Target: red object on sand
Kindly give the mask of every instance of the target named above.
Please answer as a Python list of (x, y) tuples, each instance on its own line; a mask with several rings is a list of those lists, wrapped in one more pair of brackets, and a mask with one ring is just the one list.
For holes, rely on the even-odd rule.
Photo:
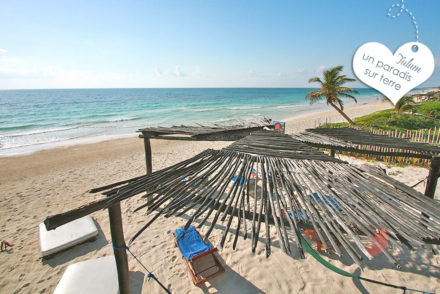
[(316, 236), (316, 238), (313, 236), (316, 235), (316, 232), (315, 230), (303, 230), (304, 234), (306, 234), (310, 239), (316, 243), (318, 252), (319, 251), (322, 251), (322, 249), (325, 249), (324, 245), (318, 241), (320, 239)]
[(383, 228), (379, 228), (377, 233), (374, 234), (373, 239), (369, 248), (366, 248), (369, 253), (373, 257), (378, 255), (384, 251), (388, 244), (388, 232)]
[(9, 247), (7, 246), (11, 247), (14, 245), (4, 240), (2, 241), (1, 242), (1, 252), (8, 251), (10, 250), (6, 248)]

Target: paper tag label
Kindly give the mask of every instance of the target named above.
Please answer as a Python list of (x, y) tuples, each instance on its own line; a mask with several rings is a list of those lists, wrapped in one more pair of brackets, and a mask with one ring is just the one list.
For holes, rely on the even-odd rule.
[(353, 60), (353, 69), (355, 74), (359, 80), (382, 93), (387, 97), (395, 104), (408, 92), (428, 79), (433, 73), (435, 64), (433, 55), (429, 48), (421, 43), (415, 42), (410, 42), (403, 45), (393, 54), (387, 47), (380, 43), (374, 42), (370, 42), (363, 45), (355, 52)]

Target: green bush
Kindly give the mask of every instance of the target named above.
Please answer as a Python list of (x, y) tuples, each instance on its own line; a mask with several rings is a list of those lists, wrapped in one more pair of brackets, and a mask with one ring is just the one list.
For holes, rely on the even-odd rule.
[(416, 108), (415, 112), (418, 113), (437, 119), (440, 119), (440, 102), (435, 101), (433, 102), (422, 102), (416, 103)]
[[(362, 127), (369, 128), (371, 127), (386, 130), (398, 130), (403, 131), (410, 130), (427, 129), (436, 127), (440, 127), (440, 102), (420, 102), (415, 104), (414, 114), (405, 113), (399, 114), (393, 109), (383, 110), (354, 119), (355, 123)], [(337, 127), (348, 126), (348, 123), (330, 123), (329, 127)]]

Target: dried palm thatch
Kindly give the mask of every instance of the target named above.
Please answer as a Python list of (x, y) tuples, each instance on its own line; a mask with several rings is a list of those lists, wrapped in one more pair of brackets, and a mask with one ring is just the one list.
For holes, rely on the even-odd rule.
[(184, 227), (189, 227), (197, 218), (199, 228), (210, 222), (205, 233), (205, 239), (209, 237), (218, 221), (226, 221), (220, 247), (226, 242), (228, 233), (234, 228), (233, 249), (241, 233), (245, 239), (250, 235), (253, 252), (263, 231), (267, 256), (271, 254), (271, 225), (275, 227), (276, 235), (282, 250), (287, 253), (291, 252), (291, 242), (295, 242), (302, 257), (304, 252), (300, 242), (301, 226), (312, 226), (325, 248), (340, 255), (346, 252), (360, 267), (362, 256), (372, 257), (361, 240), (361, 236), (369, 236), (393, 263), (397, 262), (380, 242), (374, 241), (374, 234), (389, 234), (389, 244), (396, 246), (421, 246), (426, 238), (438, 239), (440, 235), (440, 208), (433, 200), (379, 172), (372, 170), (367, 172), (317, 151), (289, 136), (271, 132), (259, 132), (243, 139), (221, 150), (207, 150), (189, 159), (154, 173), (92, 190), (104, 194), (105, 198), (72, 211), (47, 218), (45, 222), (49, 229), (100, 209), (107, 208), (123, 200), (147, 191), (145, 196), (146, 202), (135, 210), (146, 210), (151, 217), (131, 240), (135, 239), (156, 220), (161, 216), (178, 216), (186, 213), (191, 216)]
[[(440, 147), (419, 142), (412, 142), (406, 139), (392, 137), (384, 135), (374, 134), (370, 132), (352, 128), (345, 127), (341, 128), (321, 128), (309, 129), (300, 134), (293, 135), (294, 138), (311, 146), (321, 148), (328, 148), (337, 150), (354, 152), (358, 153), (379, 155), (386, 156), (396, 156), (420, 158), (431, 159), (432, 156), (440, 153)], [(370, 148), (365, 148), (365, 146), (369, 147), (373, 146), (389, 148), (389, 151), (377, 151)]]
[(224, 125), (214, 124), (206, 125), (186, 126), (184, 125), (168, 127), (152, 127), (140, 129), (137, 131), (143, 133), (139, 136), (142, 138), (150, 138), (174, 140), (199, 140), (214, 141), (218, 140), (233, 141), (238, 140), (256, 131), (263, 130), (263, 128), (274, 128), (271, 118), (263, 118), (262, 119), (248, 122), (240, 122), (233, 125)]

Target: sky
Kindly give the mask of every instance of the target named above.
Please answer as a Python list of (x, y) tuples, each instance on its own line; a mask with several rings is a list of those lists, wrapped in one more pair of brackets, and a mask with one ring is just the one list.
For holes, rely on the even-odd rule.
[[(313, 1), (295, 0), (247, 0), (230, 0), (87, 1), (0, 1), (0, 89), (97, 88), (233, 87), (313, 87), (318, 85), (308, 83), (309, 78), (321, 75), (324, 69), (343, 64), (345, 74), (354, 78), (351, 64), (354, 53), (363, 43), (374, 41), (384, 44), (393, 52), (405, 43), (415, 41), (415, 28), (408, 15), (404, 14), (394, 19), (387, 16), (387, 10), (393, 4), (399, 4), (401, 0), (317, 0)], [(440, 0), (406, 0), (405, 5), (415, 16), (419, 30), (419, 41), (430, 48), (435, 58), (436, 66), (433, 75), (421, 87), (440, 86), (440, 19), (438, 15)], [(366, 87), (360, 82), (352, 82), (349, 87)]]

